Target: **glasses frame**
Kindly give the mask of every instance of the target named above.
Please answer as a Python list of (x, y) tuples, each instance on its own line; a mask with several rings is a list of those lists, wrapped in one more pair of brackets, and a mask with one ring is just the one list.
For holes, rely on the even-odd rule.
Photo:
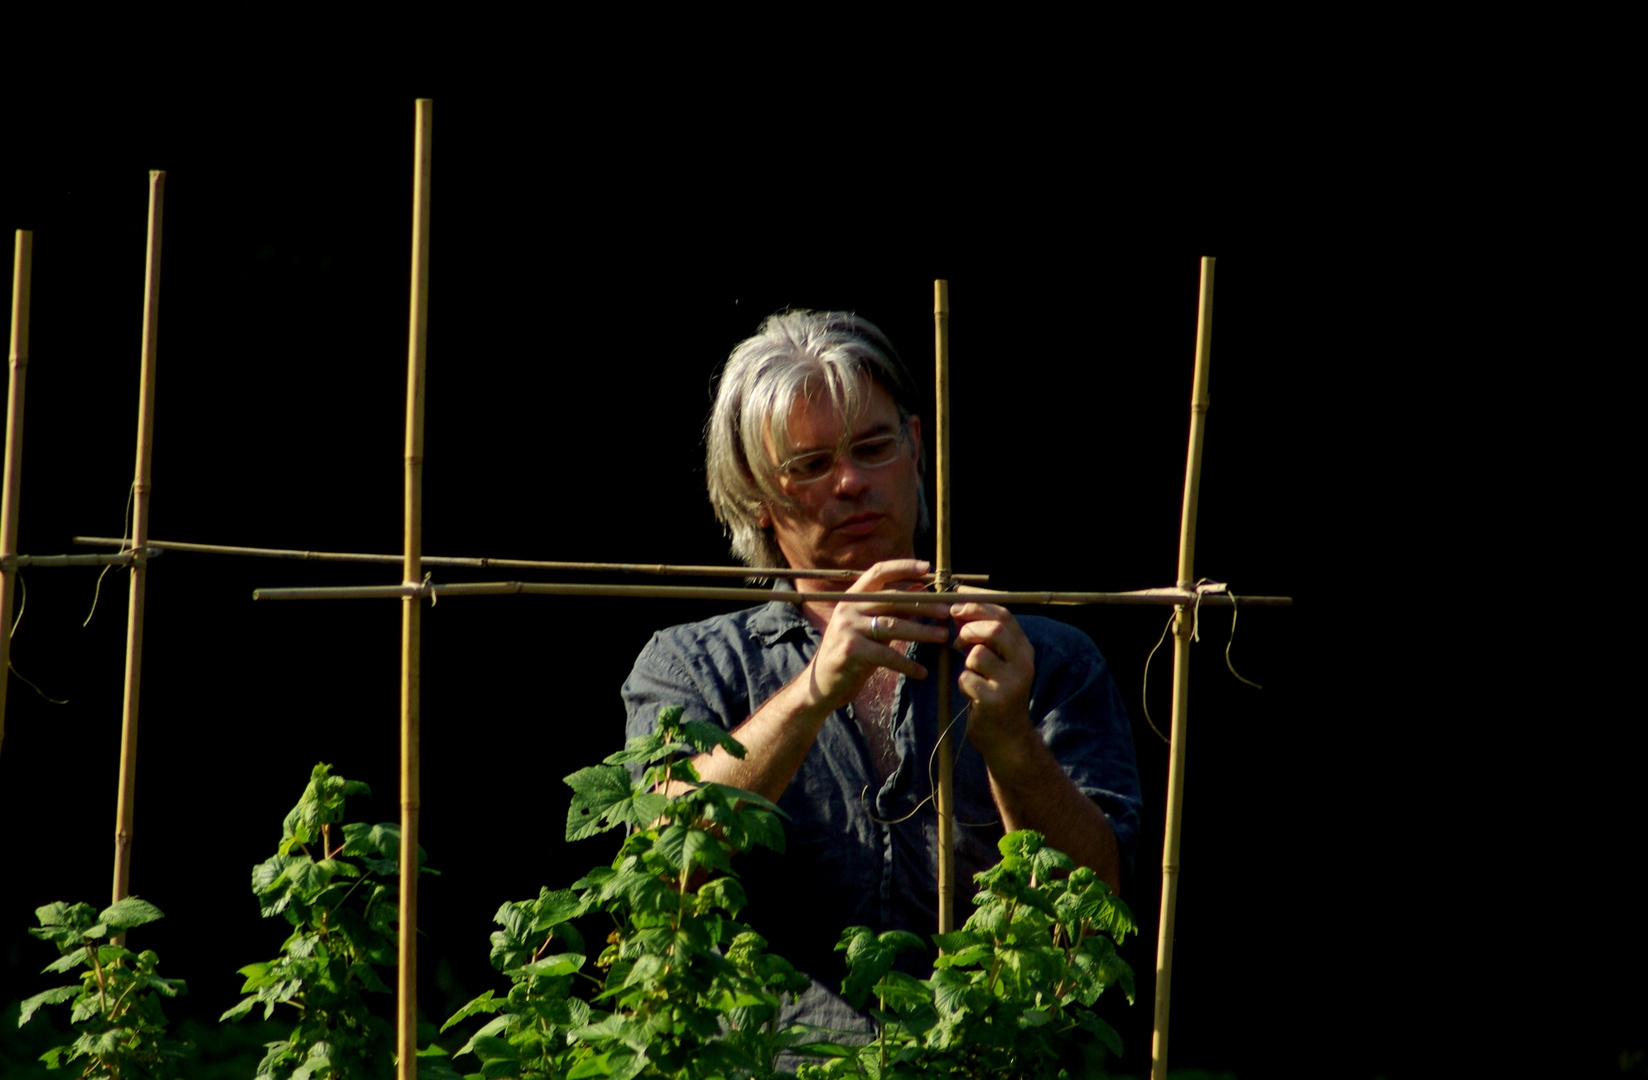
[[(872, 435), (849, 444), (844, 451), (813, 451), (791, 457), (778, 464), (776, 474), (793, 486), (808, 487), (822, 482), (835, 475), (843, 456), (849, 457), (857, 468), (868, 470), (884, 468), (897, 462), (900, 458), (910, 435), (908, 418), (900, 418), (896, 434), (892, 435), (894, 450), (886, 461), (864, 462), (855, 457), (855, 450), (868, 443), (878, 442), (889, 437), (885, 434)], [(829, 467), (815, 476), (798, 478), (792, 471), (797, 462), (821, 456), (829, 458)]]

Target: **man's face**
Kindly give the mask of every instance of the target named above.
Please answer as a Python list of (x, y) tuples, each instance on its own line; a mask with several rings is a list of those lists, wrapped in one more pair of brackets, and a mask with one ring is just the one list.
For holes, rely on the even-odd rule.
[[(776, 505), (765, 508), (762, 525), (770, 521), (779, 547), (793, 568), (864, 569), (884, 559), (912, 557), (918, 511), (919, 417), (908, 418), (908, 436), (901, 439), (897, 408), (889, 391), (872, 381), (863, 411), (851, 422), (850, 445), (865, 445), (873, 454), (877, 439), (897, 439), (896, 453), (889, 464), (869, 467), (860, 464), (852, 453), (842, 453), (828, 473), (810, 483), (801, 483), (781, 470), (778, 485), (795, 503), (790, 506)], [(834, 453), (841, 445), (843, 420), (828, 397), (798, 398), (788, 418), (788, 459), (792, 461), (811, 453)], [(766, 445), (777, 461), (770, 435)]]

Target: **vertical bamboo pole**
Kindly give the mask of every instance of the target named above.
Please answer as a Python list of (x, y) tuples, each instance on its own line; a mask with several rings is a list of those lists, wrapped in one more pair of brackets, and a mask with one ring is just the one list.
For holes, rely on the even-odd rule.
[[(401, 1080), (415, 1080), (417, 1073), (416, 1044), (418, 833), (420, 803), (420, 716), (421, 610), (417, 597), (403, 598), (401, 649), (401, 712), (399, 896), (397, 1074)], [(427, 328), (432, 120), (432, 100), (416, 100), (414, 203), (405, 440), (403, 580), (409, 584), (421, 583), (421, 543), (424, 386)]]
[[(938, 590), (951, 589), (951, 495), (949, 437), (949, 309), (947, 280), (934, 281), (934, 308), (936, 388), (935, 410), (936, 550), (935, 570)], [(953, 713), (952, 702), (951, 648), (947, 644), (938, 651), (937, 679), (939, 739), (936, 802), (938, 821), (938, 932), (947, 934), (954, 929), (954, 863), (953, 750), (948, 728)]]
[[(32, 231), (17, 230), (15, 237), (9, 364), (9, 382), (4, 459), (3, 492), (0, 496), (0, 559), (17, 555), (25, 385), (29, 346), (29, 324), (32, 272)], [(6, 694), (9, 681), (9, 650), (17, 567), (0, 568), (0, 746), (4, 740)]]
[[(152, 450), (153, 418), (158, 339), (159, 301), (165, 172), (157, 170), (149, 173), (150, 182), (136, 463), (132, 499), (132, 550), (141, 550), (147, 542)], [(135, 812), (136, 758), (147, 567), (141, 559), (134, 559), (129, 570), (129, 598), (115, 860), (112, 894), (115, 902), (128, 895)], [(123, 945), (124, 933), (114, 940)]]
[[(1172, 705), (1169, 773), (1163, 863), (1163, 883), (1158, 944), (1151, 1080), (1166, 1080), (1174, 922), (1177, 895), (1188, 702), (1190, 646), (1194, 629), (1192, 605), (1179, 605), (1174, 623), (1174, 689)], [(1209, 401), (1207, 392), (1211, 349), (1214, 258), (1205, 256), (1202, 261), (1190, 431), (1182, 512), (1177, 587), (1184, 589), (1194, 588), (1193, 561), (1204, 427)]]

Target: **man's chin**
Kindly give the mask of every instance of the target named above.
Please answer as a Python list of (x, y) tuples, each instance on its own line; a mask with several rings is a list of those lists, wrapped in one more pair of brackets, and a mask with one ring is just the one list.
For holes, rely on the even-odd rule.
[(913, 558), (913, 545), (894, 545), (875, 537), (868, 537), (860, 541), (841, 546), (826, 553), (822, 553), (818, 562), (819, 568), (866, 570), (877, 563), (893, 559)]

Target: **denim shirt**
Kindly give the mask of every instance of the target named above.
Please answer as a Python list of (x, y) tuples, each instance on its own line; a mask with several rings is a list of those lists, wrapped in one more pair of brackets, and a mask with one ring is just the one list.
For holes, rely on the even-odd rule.
[[(844, 954), (833, 949), (846, 926), (912, 930), (926, 942), (937, 929), (937, 817), (931, 796), (936, 779), (936, 645), (920, 644), (912, 655), (933, 674), (923, 681), (897, 677), (893, 734), (901, 762), (885, 782), (879, 781), (871, 752), (849, 705), (830, 715), (778, 804), (785, 813), (786, 853), (761, 850), (740, 856), (735, 864), (750, 904), (740, 917), (768, 939), (770, 951), (787, 958), (815, 981), (797, 1008), (786, 1009), (786, 1021), (865, 1031), (863, 1020), (834, 993), (845, 973)], [(802, 672), (820, 644), (821, 634), (791, 602), (773, 603), (661, 631), (644, 648), (623, 688), (630, 737), (652, 731), (661, 706), (683, 705), (685, 717), (735, 728)], [(1141, 802), (1129, 720), (1104, 659), (1086, 634), (1048, 618), (1017, 616), (1035, 651), (1031, 720), (1077, 788), (1096, 802), (1108, 817), (1121, 851), (1124, 883), (1130, 877)], [(953, 728), (957, 925), (967, 917), (973, 876), (1000, 860), (996, 844), (1003, 834), (982, 757), (967, 739), (965, 711)], [(961, 712), (968, 699), (955, 687), (951, 707)], [(960, 654), (954, 655), (952, 674), (963, 670)]]

